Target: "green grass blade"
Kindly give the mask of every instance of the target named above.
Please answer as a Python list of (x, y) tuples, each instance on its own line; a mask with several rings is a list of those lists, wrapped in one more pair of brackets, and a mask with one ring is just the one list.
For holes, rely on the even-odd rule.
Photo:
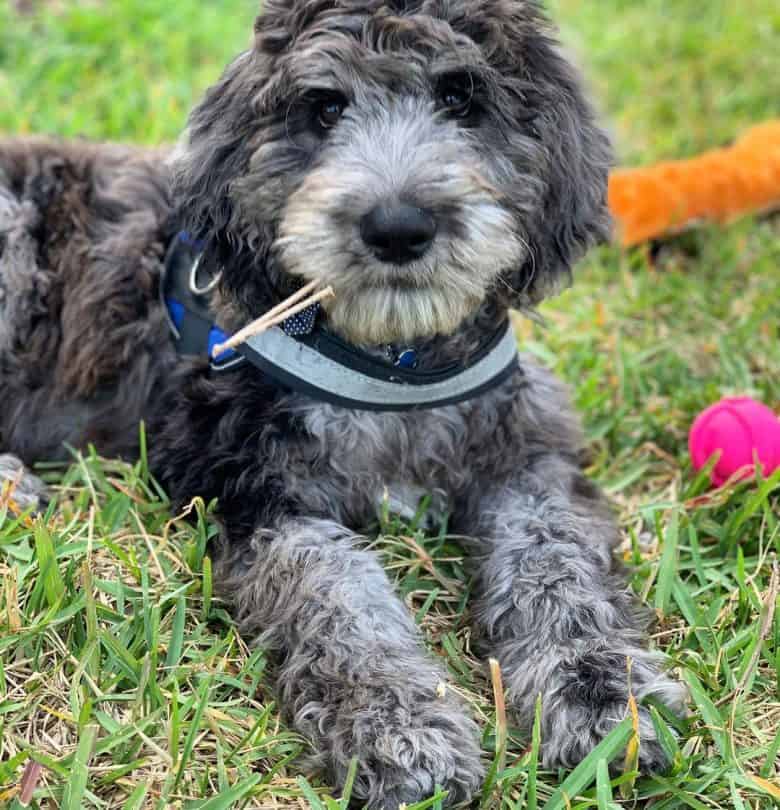
[(212, 678), (210, 677), (203, 681), (199, 690), (197, 707), (193, 716), (190, 721), (188, 733), (183, 747), (172, 789), (175, 793), (183, 777), (191, 755), (196, 737), (200, 730), (200, 725), (203, 714), (207, 705), (212, 684)]
[(769, 778), (776, 768), (779, 776), (780, 776), (780, 745), (780, 726), (779, 726), (772, 742), (769, 746), (765, 762), (759, 774), (764, 778)]
[(122, 806), (122, 810), (141, 810), (148, 791), (148, 784), (142, 783), (136, 787)]
[(529, 761), (528, 774), (528, 783), (527, 802), (528, 810), (537, 810), (538, 804), (538, 767), (541, 745), (541, 725), (542, 703), (542, 695), (538, 694), (535, 704), (534, 724), (532, 730), (532, 741)]
[(179, 759), (180, 725), (181, 721), (180, 714), (180, 705), (178, 684), (174, 677), (171, 685), (170, 708), (169, 735), (169, 752), (173, 761), (175, 762)]
[(659, 712), (654, 706), (649, 706), (649, 711), (656, 735), (656, 736), (670, 763), (677, 763), (681, 755), (678, 743), (673, 733), (664, 721)]
[(678, 568), (677, 563), (679, 532), (679, 511), (675, 508), (671, 513), (669, 523), (664, 534), (663, 550), (657, 577), (655, 604), (656, 609), (664, 616), (669, 612), (671, 595)]
[(58, 567), (55, 548), (52, 537), (41, 519), (35, 521), (34, 536), (36, 554), (45, 597), (48, 604), (52, 609), (58, 606), (65, 595), (65, 585)]
[(211, 613), (211, 606), (213, 595), (213, 577), (212, 562), (210, 556), (205, 556), (203, 562), (202, 597), (202, 611), (203, 621), (208, 621)]
[(407, 810), (436, 810), (441, 807), (442, 804), (447, 795), (447, 791), (439, 790), (435, 795), (430, 798), (420, 802), (408, 805)]
[(564, 810), (570, 802), (595, 781), (597, 768), (599, 760), (603, 759), (608, 763), (612, 761), (623, 752), (633, 733), (632, 720), (628, 716), (616, 726), (579, 764), (564, 781), (544, 806), (544, 810)]
[(613, 796), (609, 774), (607, 760), (602, 758), (598, 760), (596, 771), (597, 798), (598, 810), (611, 810)]
[(166, 659), (166, 668), (171, 669), (177, 665), (181, 658), (184, 642), (184, 633), (186, 618), (186, 602), (184, 596), (179, 596), (176, 603), (175, 613)]
[(255, 774), (216, 796), (205, 801), (195, 803), (190, 805), (191, 810), (228, 810), (248, 795), (261, 779), (261, 774)]
[(349, 805), (358, 769), (358, 757), (353, 757), (351, 761), (345, 781), (340, 802), (341, 810), (348, 810)]
[(714, 742), (724, 760), (730, 762), (732, 758), (730, 745), (726, 731), (726, 721), (705, 691), (697, 677), (691, 671), (685, 670), (684, 677), (689, 687), (691, 695)]
[(316, 793), (307, 779), (300, 775), (296, 781), (301, 791), (301, 792), (308, 803), (311, 810), (327, 810), (326, 806)]
[(61, 810), (82, 810), (89, 774), (89, 764), (98, 734), (98, 725), (91, 724), (84, 727), (80, 735), (79, 742), (75, 756), (71, 765), (71, 772), (63, 798)]

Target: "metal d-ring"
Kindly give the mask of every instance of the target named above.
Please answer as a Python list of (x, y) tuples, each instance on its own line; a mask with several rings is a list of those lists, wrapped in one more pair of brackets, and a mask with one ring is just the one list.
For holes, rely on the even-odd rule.
[(221, 270), (212, 278), (210, 282), (203, 287), (199, 287), (197, 281), (197, 275), (203, 254), (201, 254), (195, 260), (190, 271), (189, 288), (192, 293), (198, 296), (204, 296), (211, 292), (218, 284), (221, 278), (222, 272)]

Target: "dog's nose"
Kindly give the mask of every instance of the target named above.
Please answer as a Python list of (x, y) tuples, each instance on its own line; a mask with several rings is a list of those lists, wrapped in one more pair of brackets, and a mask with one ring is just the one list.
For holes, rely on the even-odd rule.
[(380, 261), (397, 264), (404, 264), (422, 256), (427, 250), (433, 241), (437, 231), (437, 223), (433, 216), (425, 210), (403, 203), (383, 204), (379, 205), (362, 218), (361, 234), (364, 241)]

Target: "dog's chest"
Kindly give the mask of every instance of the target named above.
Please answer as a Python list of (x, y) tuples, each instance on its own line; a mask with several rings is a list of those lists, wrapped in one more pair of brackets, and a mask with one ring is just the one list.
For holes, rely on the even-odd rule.
[(306, 483), (319, 508), (328, 500), (336, 518), (357, 521), (372, 518), (386, 504), (390, 511), (408, 518), (414, 515), (423, 497), (430, 496), (430, 515), (434, 519), (448, 511), (452, 500), (468, 483), (470, 476), (470, 448), (474, 439), (469, 423), (469, 409), (455, 406), (432, 411), (401, 413), (379, 413), (351, 411), (326, 405), (311, 405), (304, 410), (303, 418), (307, 436), (307, 470), (312, 478)]

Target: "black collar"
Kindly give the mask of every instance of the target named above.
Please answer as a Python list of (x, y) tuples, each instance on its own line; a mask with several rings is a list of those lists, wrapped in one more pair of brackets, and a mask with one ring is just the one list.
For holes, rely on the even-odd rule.
[[(309, 333), (300, 334), (298, 322), (286, 331), (276, 328), (250, 339), (235, 352), (226, 353), (210, 363), (213, 373), (226, 373), (249, 363), (281, 385), (319, 400), (352, 408), (379, 411), (398, 411), (433, 408), (472, 399), (499, 385), (518, 368), (516, 341), (510, 325), (506, 320), (467, 358), (434, 368), (417, 368), (413, 348), (401, 349), (387, 347), (388, 360), (357, 348), (327, 331), (312, 317)], [(180, 354), (210, 356), (214, 345), (225, 341), (226, 333), (215, 324), (208, 304), (215, 281), (199, 271), (202, 246), (185, 234), (179, 234), (169, 249), (161, 285), (161, 296), (166, 307), (174, 341)]]

